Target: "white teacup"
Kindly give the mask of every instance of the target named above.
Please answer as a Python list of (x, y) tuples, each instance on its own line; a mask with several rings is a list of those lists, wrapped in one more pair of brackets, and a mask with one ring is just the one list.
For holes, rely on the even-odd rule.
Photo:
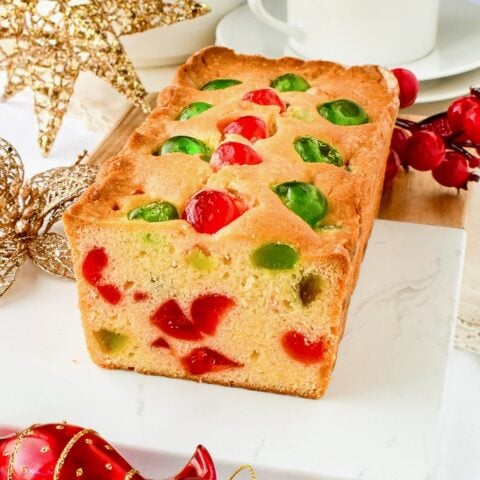
[(349, 64), (372, 63), (393, 66), (404, 64), (418, 59), (428, 54), (435, 46), (437, 31), (439, 0), (287, 0), (287, 22), (280, 21), (268, 13), (263, 6), (262, 0), (248, 0), (250, 8), (257, 17), (271, 27), (288, 35), (290, 48), (297, 54), (306, 58), (319, 58)]

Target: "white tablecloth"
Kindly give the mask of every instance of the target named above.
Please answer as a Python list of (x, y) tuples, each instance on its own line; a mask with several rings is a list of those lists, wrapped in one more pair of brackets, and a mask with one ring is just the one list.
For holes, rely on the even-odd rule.
[[(438, 480), (480, 480), (480, 356), (475, 354), (455, 349), (451, 359), (450, 372), (446, 395), (444, 426), (444, 445)], [(0, 136), (10, 141), (18, 150), (24, 162), (27, 177), (50, 168), (71, 164), (79, 153), (84, 149), (91, 151), (106, 132), (88, 130), (77, 117), (81, 116), (77, 97), (72, 113), (67, 115), (51, 155), (47, 159), (42, 158), (36, 143), (37, 130), (30, 96), (27, 92), (19, 95), (7, 103), (0, 104)], [(90, 102), (92, 109), (101, 108), (103, 91), (108, 88), (92, 77), (84, 76), (78, 86), (80, 91), (87, 85), (91, 87), (88, 99), (83, 92), (83, 103)], [(172, 69), (151, 69), (140, 72), (147, 87), (157, 90), (168, 82)], [(102, 130), (108, 127), (109, 114), (102, 117), (98, 114), (89, 120), (90, 125)], [(116, 96), (115, 105), (110, 105), (112, 110), (120, 112), (123, 102)], [(425, 113), (428, 108), (434, 111), (439, 107), (432, 106), (415, 109), (417, 113)], [(4, 81), (4, 76), (0, 75), (0, 91)], [(15, 424), (13, 417), (10, 423)], [(43, 418), (37, 418), (40, 423)]]

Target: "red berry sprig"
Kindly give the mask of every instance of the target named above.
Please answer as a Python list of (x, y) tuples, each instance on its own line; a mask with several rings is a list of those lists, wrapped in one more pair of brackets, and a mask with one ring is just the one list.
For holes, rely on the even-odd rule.
[[(419, 122), (403, 119), (397, 119), (392, 138), (385, 177), (385, 185), (389, 184), (395, 177), (400, 163), (407, 172), (410, 167), (420, 171), (431, 171), (434, 179), (442, 186), (467, 189), (468, 182), (478, 182), (480, 177), (472, 171), (480, 166), (480, 158), (469, 152), (467, 148), (475, 149), (480, 155), (480, 88), (470, 88), (470, 95), (455, 100), (446, 111), (428, 117)], [(393, 69), (392, 73), (396, 76), (400, 91), (400, 107), (404, 108), (413, 104), (418, 92), (418, 81), (412, 72), (404, 69)]]

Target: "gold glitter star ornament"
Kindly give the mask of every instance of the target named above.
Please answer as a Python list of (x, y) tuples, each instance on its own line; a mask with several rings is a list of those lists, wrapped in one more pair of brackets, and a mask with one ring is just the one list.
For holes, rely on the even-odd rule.
[(86, 189), (94, 181), (98, 168), (82, 164), (79, 161), (71, 167), (62, 167), (46, 171), (34, 176), (29, 182), (24, 183), (24, 174), (22, 161), (13, 146), (0, 137), (0, 298), (13, 283), (19, 270), (28, 255), (36, 265), (51, 274), (73, 279), (73, 270), (69, 245), (64, 237), (50, 230), (61, 218), (63, 213)]
[[(115, 10), (115, 2), (98, 0), (73, 1), (61, 0), (40, 1), (36, 0), (2, 0), (0, 7), (0, 39), (13, 39), (13, 47), (10, 54), (0, 49), (0, 68), (7, 71), (7, 81), (4, 92), (4, 100), (9, 98), (25, 88), (31, 88), (34, 96), (34, 108), (39, 130), (39, 144), (44, 156), (49, 153), (68, 107), (79, 71), (90, 71), (107, 81), (132, 102), (147, 112), (149, 107), (145, 99), (146, 92), (138, 77), (119, 40), (118, 33), (131, 33), (162, 24), (158, 13), (154, 16), (154, 4), (163, 11), (170, 3), (170, 10), (165, 10), (165, 22), (170, 23), (205, 13), (208, 9), (193, 8), (188, 2), (180, 2), (183, 6), (176, 14), (170, 2), (133, 1), (129, 10), (123, 1)], [(150, 6), (137, 17), (134, 9), (143, 4)], [(185, 10), (187, 4), (192, 8)]]

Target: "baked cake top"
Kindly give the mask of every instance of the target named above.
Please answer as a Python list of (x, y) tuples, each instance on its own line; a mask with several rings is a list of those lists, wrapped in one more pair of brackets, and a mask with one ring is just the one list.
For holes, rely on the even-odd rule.
[[(345, 67), (334, 63), (287, 58), (271, 60), (255, 56), (238, 55), (229, 49), (210, 47), (192, 56), (177, 72), (173, 84), (159, 94), (157, 107), (133, 134), (120, 154), (103, 164), (96, 182), (66, 214), (75, 223), (118, 224), (133, 230), (147, 219), (152, 230), (188, 235), (208, 243), (234, 238), (238, 241), (283, 242), (302, 248), (302, 254), (316, 256), (350, 248), (359, 233), (359, 211), (370, 193), (369, 186), (378, 175), (377, 155), (381, 145), (386, 144), (398, 109), (398, 86), (392, 74), (377, 66)], [(214, 232), (199, 224), (190, 214), (199, 203), (207, 204), (212, 199), (221, 202), (228, 217)], [(247, 165), (229, 164), (233, 156), (240, 156)], [(205, 192), (218, 192), (209, 199)]]

